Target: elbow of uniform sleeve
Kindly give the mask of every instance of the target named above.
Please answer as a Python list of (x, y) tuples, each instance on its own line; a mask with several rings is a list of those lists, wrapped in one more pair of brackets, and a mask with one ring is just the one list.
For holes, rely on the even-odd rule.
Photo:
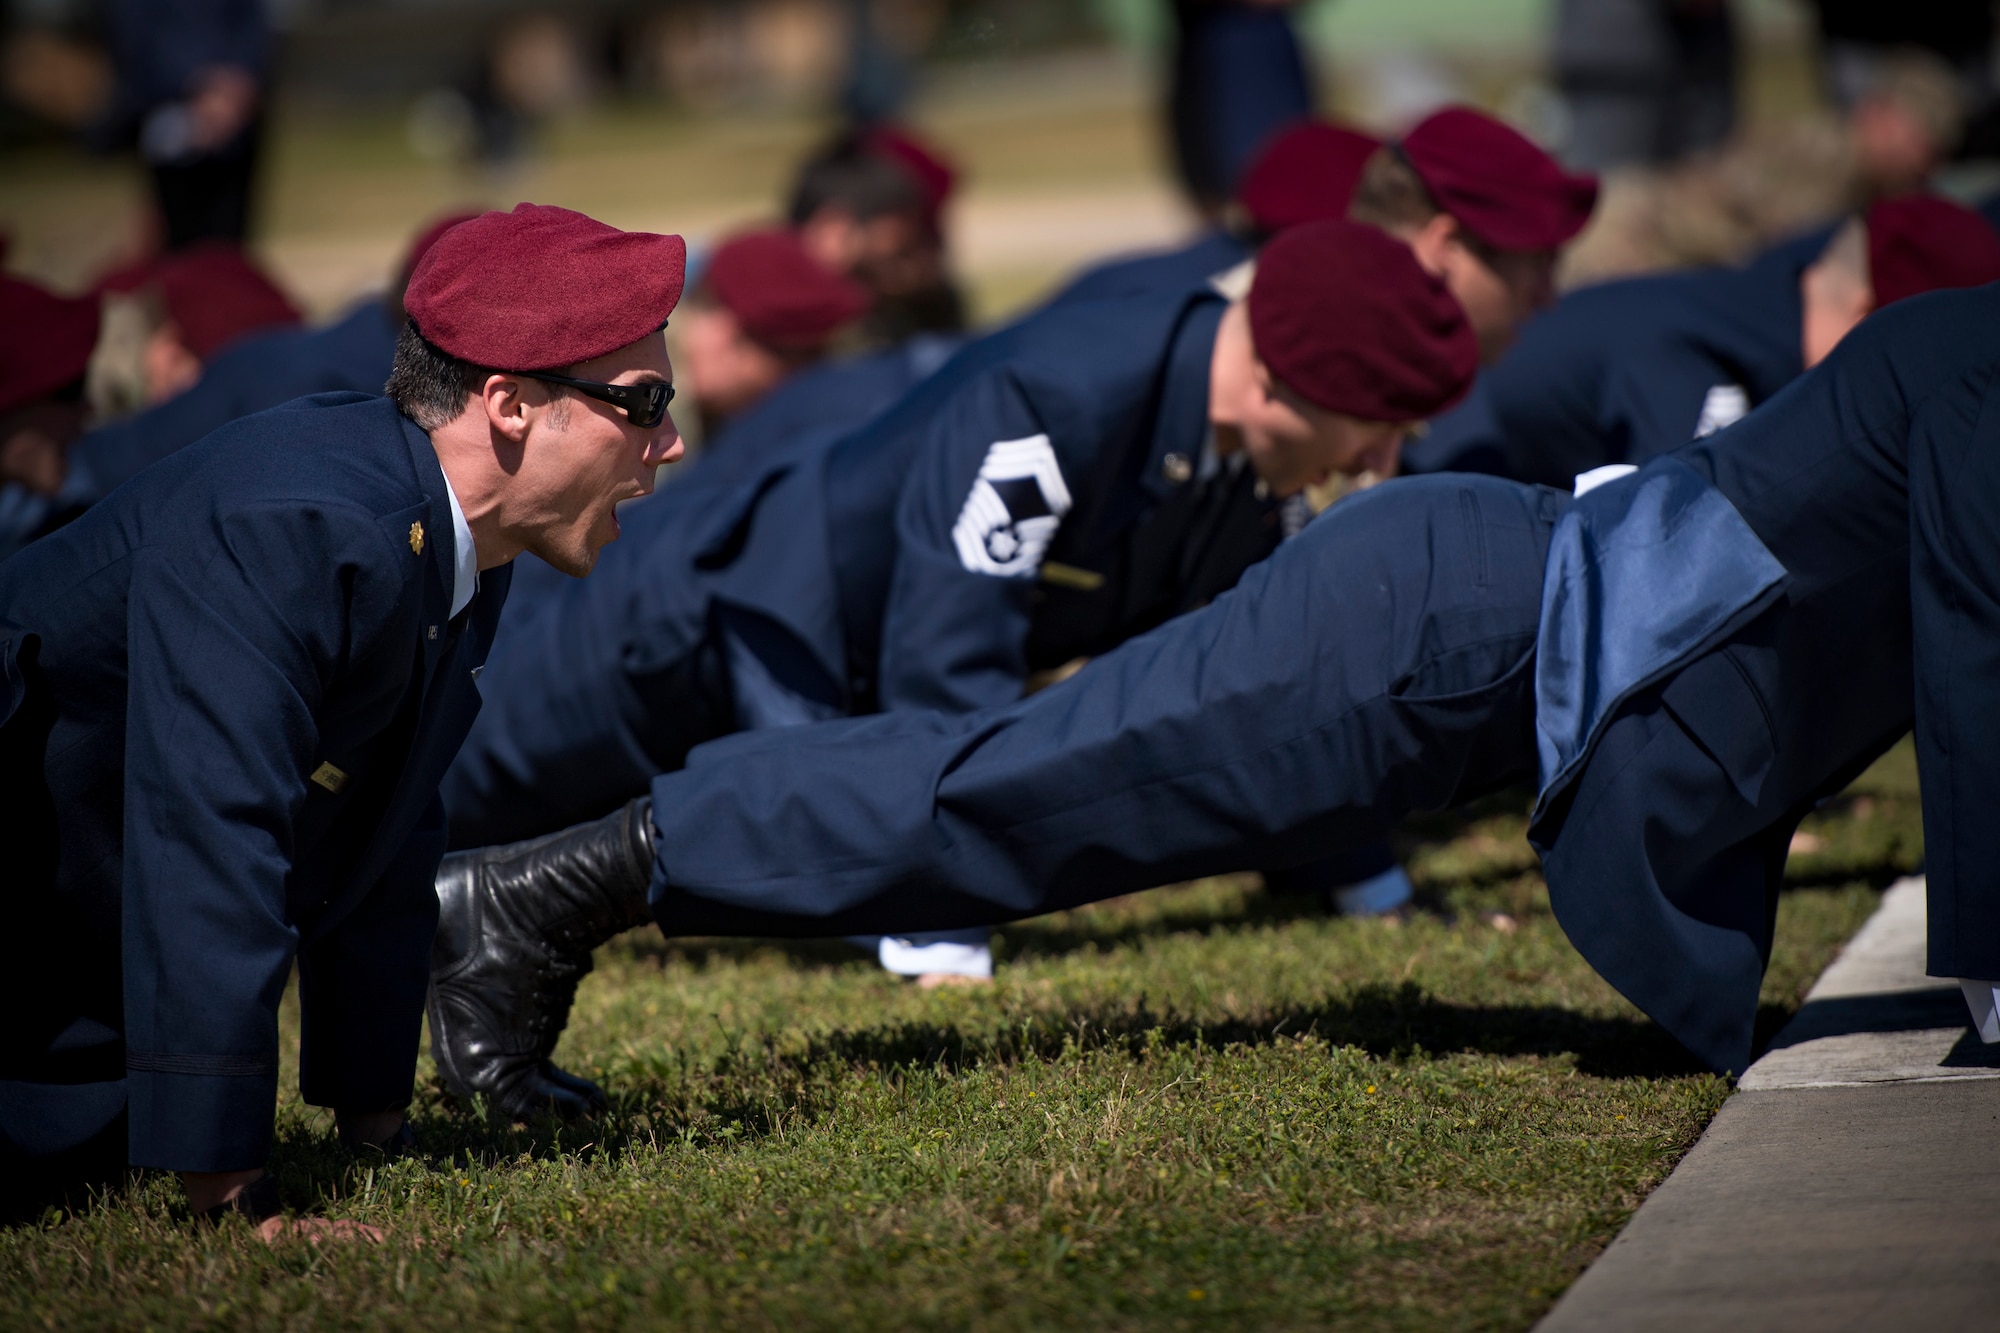
[(126, 1077), (129, 1120), (129, 1160), (133, 1166), (182, 1171), (207, 1172), (249, 1170), (266, 1164), (273, 1140), (278, 1072), (274, 1049), (269, 1058), (241, 1058), (128, 1051)]

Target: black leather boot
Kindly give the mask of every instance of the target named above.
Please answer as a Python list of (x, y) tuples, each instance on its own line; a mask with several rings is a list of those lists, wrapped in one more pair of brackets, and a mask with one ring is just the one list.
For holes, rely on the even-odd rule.
[(641, 798), (603, 819), (529, 841), (453, 854), (441, 863), (436, 883), (440, 906), (428, 1007), (433, 1056), (446, 1089), (463, 1098), (482, 1093), (494, 1108), (514, 1120), (549, 1113), (570, 1117), (602, 1110), (606, 1100), (597, 1085), (560, 1070), (549, 1058), (565, 1026), (579, 981), (591, 970), (594, 947), (650, 918), (646, 898), (654, 858), (650, 798)]

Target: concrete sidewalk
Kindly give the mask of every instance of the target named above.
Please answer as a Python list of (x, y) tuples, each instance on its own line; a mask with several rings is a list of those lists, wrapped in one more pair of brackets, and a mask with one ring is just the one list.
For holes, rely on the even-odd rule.
[(1726, 1327), (1734, 1331), (1923, 1329), (1928, 1333), (2000, 1329), (2000, 1048), (1978, 1043), (1956, 984), (1924, 976), (1924, 896), (1922, 880), (1905, 880), (1890, 888), (1881, 908), (1814, 987), (1800, 1011), (1743, 1079), (1698, 1144), (1541, 1324), (1541, 1333)]

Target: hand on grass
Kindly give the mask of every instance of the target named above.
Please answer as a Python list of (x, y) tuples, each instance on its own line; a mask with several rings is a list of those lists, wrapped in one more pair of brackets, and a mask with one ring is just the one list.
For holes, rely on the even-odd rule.
[(301, 1240), (317, 1245), (324, 1241), (381, 1243), (385, 1238), (381, 1228), (347, 1219), (332, 1219), (305, 1217), (291, 1218), (280, 1216), (266, 1219), (257, 1226), (258, 1235), (268, 1244), (275, 1245), (287, 1240)]

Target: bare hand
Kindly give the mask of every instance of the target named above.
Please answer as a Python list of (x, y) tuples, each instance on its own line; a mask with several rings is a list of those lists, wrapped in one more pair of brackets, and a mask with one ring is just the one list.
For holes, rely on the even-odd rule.
[(217, 66), (204, 71), (187, 101), (190, 123), (190, 140), (193, 147), (203, 152), (219, 149), (236, 136), (251, 119), (259, 100), (259, 89), (255, 78), (249, 71), (233, 66)]
[(82, 406), (58, 401), (46, 401), (29, 406), (0, 422), (0, 483), (13, 482), (42, 495), (53, 495), (60, 489), (66, 474), (66, 446), (81, 432)]
[(202, 1215), (217, 1206), (232, 1200), (245, 1188), (266, 1174), (262, 1167), (248, 1170), (231, 1172), (181, 1172), (181, 1177), (192, 1211)]
[(384, 1239), (383, 1232), (376, 1226), (345, 1219), (271, 1217), (258, 1224), (258, 1235), (269, 1245), (276, 1245), (284, 1241), (299, 1240), (316, 1245), (325, 1242), (364, 1242), (379, 1245)]

